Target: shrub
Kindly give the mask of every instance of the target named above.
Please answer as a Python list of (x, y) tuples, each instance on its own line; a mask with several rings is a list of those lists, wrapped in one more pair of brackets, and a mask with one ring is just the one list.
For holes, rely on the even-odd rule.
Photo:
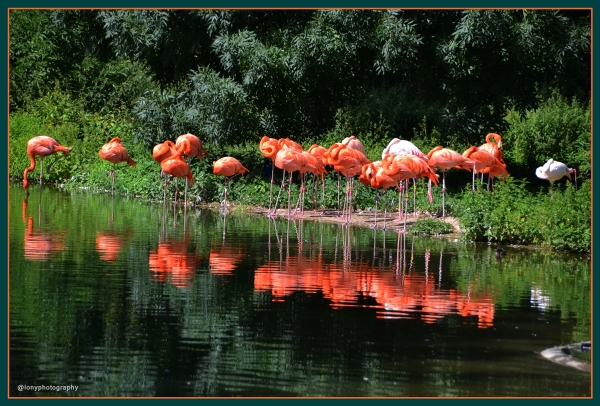
[(577, 168), (579, 174), (586, 178), (590, 177), (591, 161), (591, 119), (589, 106), (583, 106), (574, 98), (570, 103), (555, 92), (549, 99), (542, 101), (538, 109), (527, 111), (524, 117), (512, 110), (507, 114), (506, 119), (510, 126), (508, 130), (503, 136), (504, 156), (507, 162), (516, 164), (526, 168), (534, 168), (540, 166), (550, 158), (563, 162), (568, 166)]
[(409, 227), (409, 231), (415, 234), (421, 234), (436, 235), (452, 233), (454, 229), (452, 225), (446, 221), (432, 218), (428, 218), (426, 219), (417, 219), (412, 226)]

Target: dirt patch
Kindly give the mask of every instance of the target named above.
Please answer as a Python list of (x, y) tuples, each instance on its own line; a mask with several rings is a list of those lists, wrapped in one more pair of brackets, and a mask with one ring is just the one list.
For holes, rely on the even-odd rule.
[[(350, 225), (374, 229), (385, 229), (389, 231), (395, 231), (400, 232), (414, 224), (417, 219), (435, 218), (427, 213), (418, 213), (416, 217), (410, 212), (405, 219), (399, 217), (397, 212), (388, 212), (384, 219), (384, 212), (378, 212), (376, 217), (374, 211), (358, 211), (353, 212), (349, 220)], [(346, 222), (346, 218), (340, 216), (340, 212), (336, 210), (306, 210), (303, 215), (296, 214), (291, 218), (333, 223), (344, 225)], [(263, 216), (267, 216), (268, 209), (261, 207), (238, 207), (229, 210), (241, 211)], [(453, 226), (455, 232), (451, 235), (445, 235), (455, 237), (460, 231), (460, 227), (458, 219), (451, 217), (446, 217), (437, 219), (447, 222)], [(288, 213), (286, 209), (279, 209), (277, 212), (277, 217), (287, 218)]]

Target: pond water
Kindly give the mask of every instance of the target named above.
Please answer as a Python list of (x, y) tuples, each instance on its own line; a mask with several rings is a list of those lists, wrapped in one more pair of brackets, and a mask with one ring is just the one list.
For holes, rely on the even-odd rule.
[[(504, 259), (495, 258), (495, 246), (351, 227), (299, 219), (291, 220), (213, 211), (206, 209), (147, 203), (129, 198), (84, 192), (72, 193), (35, 185), (26, 201), (22, 187), (10, 186), (9, 240), (10, 396), (81, 396), (340, 397), (590, 397), (591, 389), (590, 373), (551, 362), (540, 355), (544, 349), (591, 339), (590, 256), (508, 247)], [(40, 386), (78, 386), (76, 390), (33, 388)]]

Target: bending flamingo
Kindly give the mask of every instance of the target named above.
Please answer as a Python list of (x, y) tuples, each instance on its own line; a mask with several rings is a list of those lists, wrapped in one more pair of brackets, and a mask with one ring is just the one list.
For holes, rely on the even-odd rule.
[(576, 169), (570, 168), (565, 164), (561, 162), (556, 161), (551, 158), (542, 166), (536, 169), (536, 176), (541, 179), (549, 180), (551, 187), (551, 191), (553, 186), (553, 182), (560, 179), (565, 176), (570, 180), (572, 180), (570, 174), (573, 173), (575, 177), (575, 185), (577, 188), (576, 177)]
[[(28, 172), (33, 171), (36, 165), (35, 156), (40, 156), (41, 163), (40, 172), (40, 185), (42, 185), (43, 175), (43, 162), (45, 157), (58, 152), (62, 152), (63, 156), (67, 156), (73, 149), (70, 147), (66, 147), (61, 145), (54, 139), (48, 136), (37, 136), (29, 139), (27, 146), (27, 153), (30, 159), (30, 166), (24, 170), (23, 178), (24, 176), (23, 187), (28, 193), (28, 181), (27, 176)], [(56, 158), (49, 166), (47, 170), (49, 171), (51, 167), (59, 158)]]

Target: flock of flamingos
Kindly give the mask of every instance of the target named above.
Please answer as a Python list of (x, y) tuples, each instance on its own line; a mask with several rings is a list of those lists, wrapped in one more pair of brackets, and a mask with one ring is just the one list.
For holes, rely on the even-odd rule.
[[(445, 171), (454, 167), (473, 172), (473, 191), (475, 191), (475, 174), (488, 175), (488, 187), (495, 177), (505, 177), (509, 175), (503, 158), (501, 135), (490, 132), (481, 146), (472, 146), (462, 153), (438, 145), (426, 154), (410, 142), (394, 138), (383, 151), (381, 160), (372, 161), (367, 158), (363, 144), (353, 135), (327, 148), (314, 143), (307, 151), (289, 138), (276, 139), (264, 136), (258, 144), (263, 156), (272, 160), (271, 186), (268, 212), (269, 216), (276, 216), (281, 191), (285, 189), (286, 173), (289, 179), (287, 213), (288, 217), (304, 211), (305, 175), (311, 173), (322, 181), (324, 202), (324, 176), (328, 167), (338, 172), (338, 208), (339, 204), (340, 176), (344, 176), (346, 181), (346, 191), (341, 217), (349, 224), (352, 209), (352, 194), (354, 179), (357, 175), (360, 182), (375, 189), (377, 194), (380, 189), (398, 188), (399, 194), (403, 194), (409, 180), (413, 179), (413, 199), (416, 200), (416, 178), (428, 178), (428, 198), (432, 201), (431, 184), (439, 185), (439, 177), (435, 168), (442, 170), (442, 217), (445, 217)], [(153, 150), (153, 158), (160, 163), (163, 172), (177, 179), (186, 177), (185, 203), (187, 206), (187, 185), (194, 180), (186, 159), (196, 158), (201, 160), (209, 155), (196, 135), (188, 133), (178, 137), (175, 143), (169, 140), (155, 146)], [(65, 157), (72, 151), (71, 147), (62, 146), (53, 138), (44, 135), (31, 138), (26, 146), (31, 165), (25, 169), (23, 186), (27, 191), (28, 185), (27, 173), (35, 169), (37, 156), (41, 157), (40, 185), (43, 181), (43, 158), (60, 151)], [(224, 157), (213, 162), (213, 173), (225, 177), (224, 202), (226, 208), (228, 183), (233, 176), (250, 172), (234, 157)], [(136, 165), (119, 138), (113, 138), (99, 150), (99, 156), (115, 165), (124, 161), (132, 166)], [(566, 176), (571, 180), (571, 172), (576, 176), (576, 170), (550, 158), (544, 165), (536, 169), (536, 174), (539, 178), (549, 180), (552, 186), (553, 182)], [(292, 175), (298, 171), (301, 182), (300, 193), (295, 209), (291, 212), (291, 195)], [(275, 166), (283, 171), (282, 183), (276, 200), (273, 205), (273, 187)], [(402, 196), (399, 200), (399, 218), (402, 217)], [(114, 169), (110, 174), (114, 193)], [(408, 210), (408, 195), (406, 201), (404, 219)], [(379, 199), (376, 193), (376, 206)], [(315, 210), (317, 205), (313, 196)]]

